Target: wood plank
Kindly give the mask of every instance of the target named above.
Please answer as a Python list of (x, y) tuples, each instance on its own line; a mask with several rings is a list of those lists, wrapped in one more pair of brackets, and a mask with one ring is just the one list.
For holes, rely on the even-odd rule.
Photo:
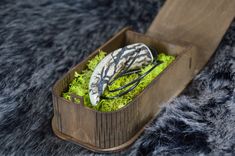
[(199, 47), (198, 53), (200, 53), (199, 55), (197, 67), (200, 68), (206, 63), (217, 47), (223, 36), (229, 26), (235, 15), (235, 0), (173, 0), (175, 1), (168, 0), (164, 5), (148, 30), (146, 34), (155, 38), (160, 39), (166, 40), (172, 42), (187, 42)]

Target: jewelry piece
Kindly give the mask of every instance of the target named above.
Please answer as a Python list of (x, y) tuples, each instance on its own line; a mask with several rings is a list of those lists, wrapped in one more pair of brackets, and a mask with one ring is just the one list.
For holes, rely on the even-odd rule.
[[(134, 44), (128, 45), (122, 48), (120, 48), (108, 54), (96, 67), (91, 76), (89, 84), (89, 94), (91, 103), (95, 106), (100, 100), (100, 98), (106, 98), (110, 99), (122, 96), (123, 95), (134, 89), (144, 77), (154, 69), (160, 63), (155, 60), (154, 61), (153, 55), (150, 49), (145, 44), (141, 43), (136, 43)], [(134, 74), (132, 73), (136, 73), (140, 76), (138, 78), (134, 80), (123, 86), (113, 90), (108, 90), (111, 92), (115, 92), (123, 89), (129, 86), (133, 85), (133, 86), (115, 96), (111, 97), (107, 97), (103, 96), (103, 93), (107, 86), (112, 84), (119, 78), (125, 75)], [(149, 64), (151, 63), (155, 64), (154, 65), (151, 69), (142, 75), (140, 75), (140, 68)]]

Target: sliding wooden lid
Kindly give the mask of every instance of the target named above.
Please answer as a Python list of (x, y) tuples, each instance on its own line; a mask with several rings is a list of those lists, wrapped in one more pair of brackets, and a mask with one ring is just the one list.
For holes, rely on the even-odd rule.
[(160, 12), (151, 25), (146, 34), (154, 38), (158, 38), (172, 42), (187, 42), (193, 45), (198, 47), (198, 52), (201, 57), (198, 61), (198, 68), (201, 69), (209, 59), (217, 47), (235, 15), (235, 0), (169, 0), (165, 2), (165, 3)]

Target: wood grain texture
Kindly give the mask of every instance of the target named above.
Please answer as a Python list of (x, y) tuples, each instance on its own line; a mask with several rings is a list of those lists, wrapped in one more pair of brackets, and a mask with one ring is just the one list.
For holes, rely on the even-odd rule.
[(160, 11), (158, 15), (154, 20), (146, 34), (155, 38), (166, 40), (170, 42), (186, 42), (198, 47), (199, 48), (198, 52), (201, 56), (195, 61), (201, 62), (197, 64), (198, 68), (203, 67), (217, 47), (223, 36), (229, 26), (235, 15), (235, 0), (168, 0)]
[[(189, 66), (190, 59), (193, 59), (192, 64), (196, 63), (192, 57), (196, 49), (189, 45), (176, 45), (160, 40), (154, 39), (148, 36), (131, 31), (129, 29), (125, 29), (119, 33), (94, 52), (85, 60), (73, 68), (63, 77), (57, 82), (53, 88), (53, 96), (54, 112), (53, 129), (56, 134), (60, 137), (67, 140), (73, 141), (82, 145), (87, 148), (97, 151), (107, 152), (113, 151), (117, 151), (130, 145), (138, 136), (143, 130), (145, 125), (152, 120), (154, 116), (160, 109), (160, 105), (164, 102), (169, 100), (180, 93), (194, 76), (194, 65)], [(119, 110), (111, 112), (99, 112), (84, 106), (82, 97), (72, 95), (72, 101), (65, 100), (61, 95), (68, 88), (69, 84), (72, 80), (75, 71), (80, 72), (84, 69), (87, 62), (97, 54), (100, 49), (109, 53), (116, 49), (135, 42), (141, 42), (152, 48), (164, 53), (176, 56), (176, 60), (170, 65), (157, 77), (137, 96), (126, 106)], [(81, 104), (74, 103), (74, 98), (80, 98)], [(174, 75), (173, 80), (171, 75)], [(179, 72), (182, 74), (177, 74)]]

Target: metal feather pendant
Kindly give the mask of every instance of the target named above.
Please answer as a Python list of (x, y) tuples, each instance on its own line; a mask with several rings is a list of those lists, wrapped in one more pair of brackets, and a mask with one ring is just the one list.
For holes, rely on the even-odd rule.
[[(121, 76), (138, 72), (140, 68), (149, 64), (155, 62), (153, 58), (152, 52), (150, 50), (145, 44), (141, 43), (136, 43), (134, 44), (128, 45), (122, 48), (120, 48), (108, 54), (96, 67), (91, 76), (89, 84), (89, 95), (91, 103), (91, 104), (95, 106), (99, 102), (102, 95), (107, 86), (107, 85), (111, 84)], [(125, 92), (127, 92), (137, 86), (139, 82), (143, 77), (149, 73), (146, 72), (146, 74), (144, 74), (137, 79), (130, 83), (117, 89), (111, 91), (113, 92), (128, 87), (126, 86), (134, 85)], [(103, 97), (106, 98), (115, 98), (116, 96), (114, 97)], [(158, 64), (156, 63), (155, 67)], [(123, 94), (125, 94), (124, 91)], [(123, 95), (118, 95), (121, 96)]]

